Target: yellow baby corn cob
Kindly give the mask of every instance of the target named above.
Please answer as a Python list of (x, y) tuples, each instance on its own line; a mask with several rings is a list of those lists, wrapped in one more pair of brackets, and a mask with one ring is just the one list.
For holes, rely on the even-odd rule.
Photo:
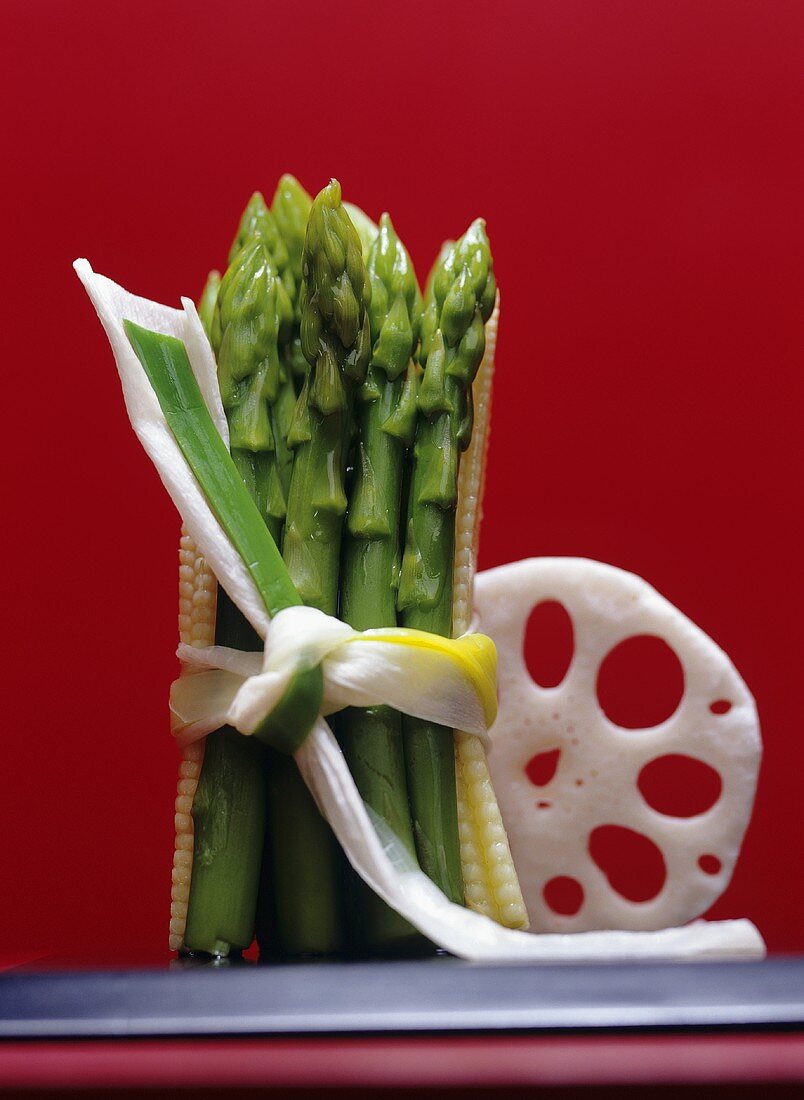
[(453, 578), (453, 633), (457, 636), (467, 631), (471, 625), (474, 576), (476, 572), (486, 461), (489, 438), (490, 411), (500, 303), (499, 290), (493, 312), (485, 326), (486, 344), (484, 355), (473, 385), (475, 420), (470, 444), (461, 460), (459, 470)]
[[(528, 918), (505, 830), (489, 774), (484, 746), (477, 736), (455, 731), (456, 771), (462, 872), (467, 906), (507, 927), (523, 929), (528, 927)], [(470, 629), (472, 615), (472, 589), (476, 570), (490, 413), (490, 408), (499, 308), (499, 293), (493, 313), (486, 325), (486, 350), (474, 384), (476, 417), (470, 445), (460, 463), (456, 525), (456, 549), (454, 561), (453, 632), (456, 637)]]
[[(191, 811), (203, 763), (204, 741), (200, 740), (184, 748), (180, 765), (175, 806), (175, 843), (172, 876), (170, 933), (169, 944), (172, 951), (183, 947), (192, 869), (194, 835)], [(214, 645), (217, 592), (217, 582), (191, 537), (182, 529), (179, 552), (179, 635), (183, 643), (197, 647)]]

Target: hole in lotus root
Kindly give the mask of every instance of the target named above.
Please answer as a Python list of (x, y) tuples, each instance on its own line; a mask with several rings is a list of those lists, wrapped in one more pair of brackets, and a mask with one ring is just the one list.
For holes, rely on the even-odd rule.
[(551, 600), (539, 603), (532, 610), (527, 623), (524, 645), (525, 660), (530, 676), (537, 685), (543, 688), (557, 687), (565, 677), (572, 659), (574, 649), (573, 628), (572, 621), (565, 607), (557, 601)]
[(561, 750), (555, 749), (536, 754), (529, 760), (525, 767), (526, 774), (531, 783), (537, 786), (544, 786), (550, 782), (556, 773)]
[(607, 718), (616, 725), (628, 729), (638, 729), (656, 726), (670, 718), (677, 708), (684, 694), (684, 672), (678, 656), (663, 639), (651, 635), (639, 635), (628, 638), (613, 648), (602, 661), (598, 674), (597, 693), (599, 703)]
[(622, 826), (609, 824), (596, 827), (589, 836), (589, 852), (594, 862), (606, 876), (613, 890), (629, 901), (636, 902), (647, 902), (656, 897), (664, 885), (667, 873), (663, 855), (655, 843), (644, 835)]
[(720, 859), (716, 856), (712, 854), (702, 854), (698, 860), (698, 865), (703, 872), (710, 875), (715, 875), (720, 872), (722, 865)]
[(638, 779), (638, 787), (643, 798), (655, 810), (664, 815), (682, 818), (689, 818), (706, 812), (717, 802), (722, 791), (722, 780), (720, 774), (709, 765), (695, 758), (679, 754), (668, 754), (652, 760), (641, 769)]
[(721, 715), (728, 713), (731, 709), (732, 705), (730, 701), (723, 699), (713, 701), (709, 706), (709, 710), (714, 714)]
[(584, 900), (584, 890), (580, 883), (574, 878), (567, 876), (557, 876), (548, 881), (543, 888), (543, 895), (545, 902), (549, 908), (559, 915), (570, 916), (576, 915), (582, 907)]

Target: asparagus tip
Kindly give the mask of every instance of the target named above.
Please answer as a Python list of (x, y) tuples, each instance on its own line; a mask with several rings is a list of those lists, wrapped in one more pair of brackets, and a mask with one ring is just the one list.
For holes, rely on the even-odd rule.
[(341, 186), (338, 180), (334, 176), (321, 192), (319, 197), (330, 206), (337, 207), (341, 202), (342, 195)]

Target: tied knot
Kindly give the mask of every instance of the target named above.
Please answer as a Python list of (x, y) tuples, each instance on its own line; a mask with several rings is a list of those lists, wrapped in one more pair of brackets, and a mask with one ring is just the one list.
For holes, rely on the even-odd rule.
[(486, 738), (496, 715), (496, 652), (493, 642), (483, 634), (468, 634), (455, 640), (407, 628), (385, 628), (360, 632), (314, 608), (299, 606), (280, 611), (268, 624), (263, 653), (242, 651), (221, 646), (197, 648), (181, 644), (176, 651), (183, 665), (179, 678), (172, 684), (170, 696), (171, 723), (174, 736), (185, 745), (227, 724), (247, 736), (260, 730), (285, 697), (295, 677), (320, 665), (325, 685), (320, 715), (324, 717), (348, 706), (364, 707), (387, 705), (409, 715)]

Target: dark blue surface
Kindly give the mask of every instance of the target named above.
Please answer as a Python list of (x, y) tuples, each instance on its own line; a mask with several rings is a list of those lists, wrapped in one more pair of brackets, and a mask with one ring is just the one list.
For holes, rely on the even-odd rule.
[(0, 1038), (34, 1038), (244, 1035), (396, 1034), (431, 1032), (498, 1032), (621, 1029), (777, 1028), (798, 1030), (804, 1027), (804, 958), (771, 959), (764, 962), (577, 966), (489, 966), (468, 964), (449, 958), (409, 962), (317, 963), (258, 967), (175, 965), (166, 970), (82, 972), (14, 971), (0, 976)]

